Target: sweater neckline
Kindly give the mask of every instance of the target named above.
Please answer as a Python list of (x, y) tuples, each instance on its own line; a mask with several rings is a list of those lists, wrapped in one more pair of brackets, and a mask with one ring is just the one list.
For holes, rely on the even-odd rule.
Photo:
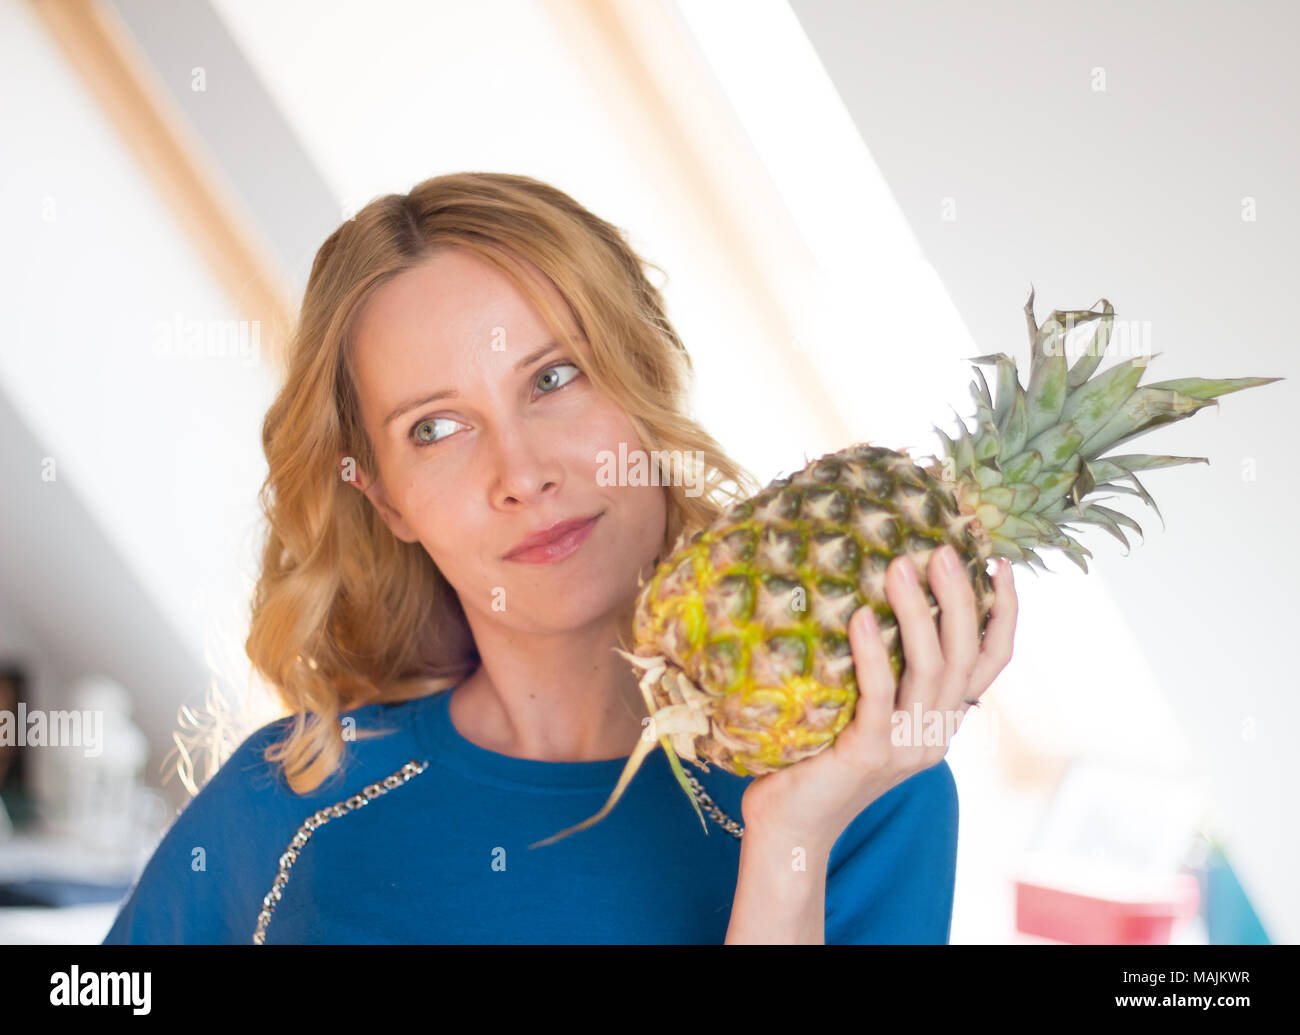
[(421, 742), (431, 752), (434, 761), (444, 764), (471, 778), (527, 790), (553, 791), (598, 789), (607, 794), (623, 772), (629, 757), (590, 761), (548, 761), (510, 756), (481, 747), (464, 737), (456, 728), (450, 714), (450, 702), (455, 687), (433, 693), (424, 699), (416, 723)]

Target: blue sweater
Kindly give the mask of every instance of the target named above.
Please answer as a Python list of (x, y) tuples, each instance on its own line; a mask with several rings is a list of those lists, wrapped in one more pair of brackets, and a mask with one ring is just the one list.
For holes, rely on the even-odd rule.
[[(370, 705), (344, 713), (362, 729), (391, 729), (384, 737), (346, 740), (343, 768), (309, 796), (296, 795), (261, 752), (284, 733), (290, 719), (279, 719), (252, 733), (174, 819), (126, 898), (103, 944), (250, 944), (284, 858), (288, 878), (263, 925), (264, 943), (721, 944), (725, 939), (738, 875), (740, 842), (707, 817), (707, 836), (660, 749), (647, 759), (614, 809), (599, 823), (552, 844), (529, 850), (528, 845), (591, 816), (605, 803), (627, 761), (549, 762), (511, 757), (481, 748), (461, 736), (450, 719), (448, 690), (403, 703)], [(955, 783), (946, 761), (897, 785), (859, 814), (833, 846), (827, 871), (825, 943), (947, 943), (954, 892), (958, 807)], [(751, 778), (684, 763), (722, 810), (739, 823), (741, 794)], [(306, 830), (314, 813), (351, 799), (355, 805)], [(361, 790), (392, 775), (389, 789), (367, 799)]]

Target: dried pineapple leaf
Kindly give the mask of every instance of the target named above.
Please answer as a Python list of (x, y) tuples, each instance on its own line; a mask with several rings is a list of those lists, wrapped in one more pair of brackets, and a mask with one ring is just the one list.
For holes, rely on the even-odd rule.
[(551, 844), (598, 822), (610, 812), (648, 756), (656, 748), (656, 733), (658, 746), (662, 746), (676, 779), (688, 796), (706, 834), (708, 830), (707, 823), (671, 742), (670, 735), (681, 732), (709, 732), (709, 719), (690, 703), (657, 707), (649, 686), (664, 679), (667, 663), (663, 657), (642, 658), (615, 648), (615, 652), (645, 671), (638, 686), (651, 714), (649, 726), (638, 742), (608, 800), (599, 812), (580, 823), (542, 840), (529, 845), (530, 849)]

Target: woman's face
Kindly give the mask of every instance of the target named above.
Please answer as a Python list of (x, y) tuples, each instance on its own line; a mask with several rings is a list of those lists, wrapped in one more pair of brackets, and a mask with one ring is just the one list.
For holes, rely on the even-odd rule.
[[(560, 344), (544, 352), (553, 337), (525, 295), (490, 263), (463, 249), (449, 248), (378, 287), (359, 315), (353, 336), (354, 364), (363, 420), (376, 450), (379, 477), (358, 471), (358, 482), (400, 540), (421, 543), (456, 592), (471, 622), (480, 617), (528, 632), (558, 631), (582, 626), (631, 608), (639, 573), (646, 573), (663, 545), (667, 517), (665, 487), (598, 483), (601, 451), (618, 456), (621, 442), (631, 459), (643, 446), (622, 408), (595, 387), (581, 367), (581, 356)], [(507, 556), (525, 537), (558, 523), (599, 514), (579, 547), (546, 564), (537, 556)], [(571, 334), (578, 330), (562, 297), (533, 265), (523, 263)]]

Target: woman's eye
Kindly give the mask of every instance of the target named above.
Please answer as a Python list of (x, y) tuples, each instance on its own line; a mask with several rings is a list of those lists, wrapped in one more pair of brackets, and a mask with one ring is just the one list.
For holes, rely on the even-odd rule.
[(577, 366), (571, 362), (564, 362), (553, 366), (544, 371), (538, 378), (538, 384), (540, 385), (544, 379), (552, 378), (552, 382), (549, 387), (552, 389), (560, 387), (572, 380), (572, 376), (565, 380), (554, 380), (560, 376), (555, 373), (565, 367), (571, 368), (576, 374), (581, 372)]
[(440, 417), (422, 420), (413, 427), (411, 433), (412, 437), (418, 446), (430, 445), (440, 441), (442, 436), (435, 437), (435, 428), (441, 422), (453, 425), (459, 423), (449, 418)]

